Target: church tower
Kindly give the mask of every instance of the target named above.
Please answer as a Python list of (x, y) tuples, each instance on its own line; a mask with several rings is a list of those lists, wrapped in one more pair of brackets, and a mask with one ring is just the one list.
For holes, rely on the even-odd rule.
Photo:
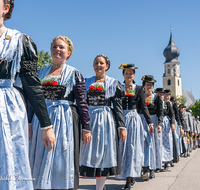
[(170, 89), (173, 95), (178, 96), (182, 95), (182, 88), (180, 70), (180, 65), (179, 67), (180, 62), (178, 61), (178, 57), (180, 54), (180, 52), (178, 48), (174, 43), (172, 36), (172, 29), (171, 31), (170, 38), (168, 46), (167, 46), (163, 52), (163, 54), (166, 59), (164, 63), (164, 67), (163, 82), (163, 88), (168, 89)]

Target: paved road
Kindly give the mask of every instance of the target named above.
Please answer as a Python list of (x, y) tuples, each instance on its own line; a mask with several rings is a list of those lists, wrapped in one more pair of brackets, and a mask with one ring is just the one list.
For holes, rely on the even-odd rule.
[[(191, 156), (187, 158), (180, 158), (180, 159), (179, 163), (175, 164), (175, 167), (170, 169), (168, 172), (161, 172), (155, 175), (157, 177), (147, 182), (145, 182), (140, 179), (136, 179), (136, 183), (132, 189), (143, 190), (200, 190), (200, 149), (197, 149), (192, 151)], [(113, 177), (109, 177), (106, 181), (106, 190), (122, 190), (125, 183), (125, 180), (117, 180)], [(79, 190), (95, 190), (95, 179), (93, 178), (84, 178), (80, 177), (80, 186)]]

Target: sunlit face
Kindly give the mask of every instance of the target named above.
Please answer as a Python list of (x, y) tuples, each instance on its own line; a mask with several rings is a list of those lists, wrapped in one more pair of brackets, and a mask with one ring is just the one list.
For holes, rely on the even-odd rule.
[(109, 65), (106, 64), (106, 62), (105, 58), (101, 57), (98, 57), (94, 60), (93, 67), (96, 74), (97, 75), (105, 75), (106, 70), (109, 68)]
[(186, 108), (181, 107), (179, 108), (181, 111), (181, 113), (184, 113), (186, 109)]
[(145, 92), (152, 92), (154, 85), (153, 83), (149, 82), (145, 82), (145, 87), (144, 85)]
[(65, 62), (67, 57), (69, 57), (70, 53), (71, 53), (68, 49), (68, 45), (62, 40), (60, 39), (58, 39), (52, 44), (51, 49), (51, 54), (53, 61), (54, 61), (58, 62), (57, 61), (61, 62), (62, 65), (62, 62)]
[(171, 95), (169, 94), (165, 94), (164, 97), (165, 102), (169, 102), (171, 97)]
[(133, 83), (133, 78), (134, 80), (135, 75), (134, 71), (131, 69), (125, 69), (123, 74), (125, 81), (126, 85), (127, 84)]
[(161, 97), (162, 100), (164, 100), (164, 93), (162, 92), (157, 92), (156, 95)]

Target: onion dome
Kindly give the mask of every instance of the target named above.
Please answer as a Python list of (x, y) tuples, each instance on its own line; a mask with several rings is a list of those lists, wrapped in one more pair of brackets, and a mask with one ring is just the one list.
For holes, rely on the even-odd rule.
[(178, 56), (180, 55), (180, 51), (176, 45), (175, 44), (172, 37), (172, 32), (171, 32), (169, 44), (168, 45), (163, 52), (163, 54), (166, 59), (165, 63), (167, 62), (176, 61), (174, 62), (178, 61)]

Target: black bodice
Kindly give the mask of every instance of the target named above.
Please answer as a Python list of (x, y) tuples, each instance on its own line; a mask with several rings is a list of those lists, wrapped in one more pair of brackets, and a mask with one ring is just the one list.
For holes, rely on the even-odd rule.
[(0, 79), (10, 79), (11, 77), (11, 71), (12, 61), (9, 61), (11, 62), (1, 59), (0, 60)]
[(136, 109), (136, 102), (134, 96), (125, 96), (123, 99), (122, 103), (123, 109), (124, 110), (131, 110)]
[(88, 91), (87, 94), (87, 100), (88, 106), (110, 106), (110, 102), (109, 104), (110, 101), (107, 99), (105, 99), (105, 91)]
[(44, 95), (45, 99), (52, 100), (65, 100), (64, 96), (65, 94), (66, 87), (62, 85), (58, 85), (54, 86), (50, 85), (43, 85), (42, 88)]

